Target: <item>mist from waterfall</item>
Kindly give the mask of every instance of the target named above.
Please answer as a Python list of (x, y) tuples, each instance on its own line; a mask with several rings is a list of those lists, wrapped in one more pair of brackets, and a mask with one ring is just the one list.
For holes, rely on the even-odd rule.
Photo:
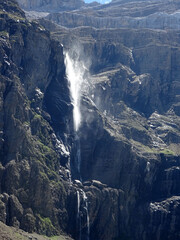
[(79, 55), (77, 51), (74, 55), (75, 56), (70, 56), (70, 55), (67, 51), (65, 54), (65, 58), (66, 72), (67, 78), (70, 86), (71, 100), (72, 98), (73, 108), (73, 117), (74, 129), (76, 133), (79, 129), (81, 122), (80, 102), (81, 98), (82, 90), (83, 86), (82, 85), (83, 81), (85, 84), (85, 73), (87, 69), (84, 64), (79, 58)]
[(80, 108), (81, 102), (81, 98), (83, 93), (87, 92), (88, 86), (88, 66), (88, 62), (81, 47), (82, 46), (80, 46), (76, 44), (68, 51), (64, 52), (65, 59), (66, 73), (67, 79), (69, 83), (69, 87), (71, 96), (71, 100), (73, 105), (73, 115), (74, 137), (74, 141), (73, 145), (74, 153), (74, 162), (71, 162), (73, 166), (73, 171), (76, 172), (75, 177), (81, 180), (81, 151), (79, 135), (79, 129), (81, 122), (82, 118)]

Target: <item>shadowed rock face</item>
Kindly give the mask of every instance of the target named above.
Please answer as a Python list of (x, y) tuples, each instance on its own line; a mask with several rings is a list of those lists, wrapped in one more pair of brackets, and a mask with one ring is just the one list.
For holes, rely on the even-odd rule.
[[(178, 2), (146, 1), (114, 1), (107, 5), (96, 5), (73, 12), (64, 12), (57, 16), (64, 16), (59, 23), (69, 27), (76, 26), (80, 18), (82, 27), (71, 29), (64, 28), (46, 20), (40, 20), (41, 24), (48, 27), (56, 41), (51, 39), (49, 33), (41, 26), (34, 22), (28, 22), (23, 13), (13, 1), (3, 1), (0, 21), (1, 92), (0, 99), (0, 154), (1, 159), (0, 170), (0, 220), (10, 225), (20, 227), (30, 232), (34, 231), (51, 235), (64, 230), (78, 240), (81, 232), (83, 238), (87, 238), (87, 212), (83, 192), (87, 195), (90, 230), (89, 239), (130, 239), (134, 240), (169, 239), (178, 240), (180, 235), (179, 228), (179, 197), (180, 155), (179, 146), (180, 142), (179, 91), (179, 30), (125, 29), (113, 29), (120, 14), (129, 18), (144, 17), (152, 21), (151, 14), (157, 14), (160, 9), (169, 14), (178, 10)], [(75, 141), (72, 124), (72, 106), (65, 71), (62, 43), (65, 49), (70, 49), (76, 41), (83, 47), (85, 58), (91, 58), (91, 76), (89, 76), (90, 88), (89, 92), (83, 95), (81, 103), (82, 122), (79, 132), (79, 142), (81, 149), (81, 160), (80, 173), (83, 183), (76, 181), (69, 185), (69, 160), (75, 168), (73, 156), (76, 154)], [(76, 171), (72, 169), (73, 179), (76, 179)], [(35, 7), (42, 9), (38, 0)], [(100, 29), (105, 26), (113, 27), (110, 29)], [(55, 13), (48, 18), (56, 18)], [(107, 26), (107, 13), (110, 19)], [(79, 221), (81, 215), (81, 230)], [(126, 25), (130, 27), (138, 25)]]
[[(19, 227), (30, 232), (36, 231), (42, 234), (52, 235), (57, 234), (61, 230), (65, 231), (67, 224), (67, 219), (62, 225), (59, 221), (68, 216), (65, 207), (67, 200), (67, 194), (65, 190), (66, 185), (59, 173), (60, 167), (60, 163), (64, 157), (63, 152), (59, 149), (61, 145), (54, 132), (52, 125), (55, 129), (57, 125), (48, 112), (50, 106), (54, 99), (49, 97), (51, 90), (51, 85), (55, 85), (56, 90), (63, 89), (63, 95), (59, 94), (59, 102), (52, 104), (55, 108), (65, 109), (58, 115), (60, 122), (58, 122), (59, 131), (64, 129), (64, 123), (68, 121), (65, 116), (72, 116), (66, 111), (71, 108), (70, 104), (69, 91), (65, 80), (64, 71), (64, 62), (61, 44), (51, 40), (48, 32), (37, 24), (28, 22), (25, 18), (24, 14), (18, 7), (15, 1), (1, 1), (0, 24), (0, 54), (1, 58), (0, 65), (0, 170), (0, 220), (9, 225)], [(60, 173), (67, 179), (66, 173), (63, 167)], [(61, 99), (66, 91), (66, 102)]]
[[(84, 124), (82, 127), (81, 145), (82, 157), (82, 175), (83, 179), (96, 179), (110, 186), (123, 191), (123, 202), (118, 214), (121, 216), (119, 220), (118, 225), (120, 229), (119, 235), (128, 237), (134, 239), (144, 238), (145, 239), (157, 238), (158, 233), (161, 239), (166, 238), (167, 235), (169, 239), (178, 238), (178, 221), (179, 202), (178, 198), (180, 189), (178, 185), (179, 173), (179, 154), (171, 151), (171, 146), (175, 146), (174, 143), (168, 144), (163, 138), (166, 134), (166, 128), (170, 129), (167, 124), (169, 120), (175, 122), (178, 129), (179, 122), (174, 119), (180, 119), (173, 114), (165, 116), (154, 113), (148, 120), (123, 104), (122, 102), (118, 104), (118, 116), (114, 119), (107, 111), (106, 116), (100, 113), (98, 109), (87, 106), (87, 101), (83, 100), (84, 117)], [(161, 133), (157, 134), (157, 129), (165, 129)], [(168, 218), (163, 217), (166, 211), (168, 211)], [(173, 226), (169, 227), (173, 220), (175, 218)], [(122, 228), (120, 219), (124, 219)], [(157, 232), (157, 226), (161, 226), (159, 232)], [(167, 229), (165, 237), (163, 229)], [(164, 116), (166, 118), (166, 125), (163, 120)], [(86, 128), (86, 134), (83, 133)], [(170, 208), (169, 201), (172, 204)]]

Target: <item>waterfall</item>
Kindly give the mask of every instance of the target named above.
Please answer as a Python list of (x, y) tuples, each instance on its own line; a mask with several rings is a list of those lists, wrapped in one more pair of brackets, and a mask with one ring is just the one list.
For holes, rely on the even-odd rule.
[(76, 191), (77, 195), (77, 218), (76, 223), (78, 235), (78, 239), (81, 240), (89, 240), (90, 228), (89, 221), (88, 204), (86, 193), (85, 193), (81, 188), (79, 193), (79, 190)]
[(70, 56), (68, 52), (67, 52), (63, 55), (65, 55), (66, 75), (69, 83), (71, 98), (73, 105), (73, 121), (75, 137), (74, 146), (76, 153), (74, 158), (75, 162), (76, 174), (81, 181), (80, 171), (81, 161), (81, 156), (80, 141), (79, 137), (78, 132), (81, 122), (80, 104), (81, 96), (81, 90), (83, 79), (84, 74), (85, 72), (85, 68), (83, 64), (79, 59), (79, 57), (77, 53), (74, 54), (74, 58)]
[(65, 54), (65, 58), (66, 72), (70, 87), (71, 99), (72, 99), (73, 107), (73, 118), (74, 128), (75, 132), (77, 132), (79, 128), (81, 122), (80, 105), (81, 94), (81, 90), (83, 79), (84, 74), (86, 69), (84, 65), (77, 59), (76, 58), (74, 59), (70, 57), (69, 53), (66, 52)]
[[(67, 51), (64, 55), (65, 55), (65, 59), (66, 73), (69, 84), (72, 103), (73, 103), (73, 121), (75, 138), (74, 139), (74, 148), (75, 152), (74, 157), (75, 165), (76, 171), (75, 169), (76, 174), (81, 181), (81, 151), (79, 135), (79, 128), (81, 123), (80, 100), (81, 100), (82, 88), (85, 87), (86, 89), (86, 82), (84, 78), (87, 68), (86, 68), (81, 60), (79, 60), (79, 55), (75, 52), (76, 53), (70, 55)], [(78, 239), (81, 240), (89, 240), (89, 235), (90, 231), (89, 222), (88, 203), (86, 194), (85, 193), (81, 188), (79, 192), (77, 189), (77, 220), (76, 224), (77, 226), (77, 230), (79, 233)]]
[(79, 231), (79, 240), (81, 240), (81, 222), (80, 207), (80, 202), (81, 204), (80, 199), (80, 194), (78, 190), (77, 191), (77, 231)]
[(84, 206), (86, 212), (86, 216), (87, 228), (87, 232), (86, 236), (87, 236), (86, 240), (89, 240), (90, 227), (89, 224), (89, 219), (88, 206), (87, 197), (84, 191), (83, 192), (83, 200), (85, 204), (85, 208)]

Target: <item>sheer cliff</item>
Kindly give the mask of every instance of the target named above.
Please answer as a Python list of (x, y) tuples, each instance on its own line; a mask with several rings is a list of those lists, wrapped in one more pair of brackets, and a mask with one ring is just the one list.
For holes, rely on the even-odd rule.
[(51, 124), (51, 118), (44, 106), (44, 101), (52, 102), (48, 96), (51, 91), (51, 86), (55, 85), (56, 89), (60, 88), (59, 101), (63, 104), (55, 107), (64, 109), (59, 118), (59, 123), (62, 127), (66, 117), (71, 115), (66, 113), (68, 107), (63, 102), (63, 97), (65, 94), (67, 105), (70, 101), (68, 91), (64, 75), (64, 63), (61, 45), (51, 40), (49, 34), (46, 30), (35, 23), (31, 23), (27, 21), (24, 14), (17, 5), (15, 1), (1, 1), (0, 8), (0, 53), (1, 51), (0, 80), (1, 97), (0, 104), (0, 157), (1, 161), (0, 168), (0, 178), (1, 182), (0, 189), (1, 193), (0, 198), (0, 220), (9, 225), (19, 227), (30, 232), (35, 231), (49, 235), (56, 234), (66, 229), (66, 225), (67, 213), (66, 208), (67, 194), (65, 185), (62, 179), (59, 175), (60, 163), (64, 153), (59, 153), (59, 147), (60, 143), (57, 139)]
[[(51, 1), (18, 1), (28, 16), (35, 14), (40, 17), (43, 10), (47, 13), (46, 17), (37, 21), (28, 21), (14, 0), (0, 1), (0, 80), (0, 182), (0, 220), (8, 225), (18, 227), (30, 232), (34, 231), (51, 236), (63, 233), (71, 235), (74, 239), (91, 240), (129, 239), (134, 240), (169, 239), (176, 240), (180, 239), (180, 188), (179, 184), (180, 170), (180, 94), (179, 63), (180, 56), (179, 13), (179, 1), (125, 1), (115, 0), (106, 5), (94, 4), (87, 5), (79, 1), (55, 1), (51, 5)], [(80, 73), (84, 80), (81, 84), (80, 101), (81, 123), (78, 131), (73, 130), (74, 106), (68, 77), (66, 53), (68, 53), (75, 75)]]

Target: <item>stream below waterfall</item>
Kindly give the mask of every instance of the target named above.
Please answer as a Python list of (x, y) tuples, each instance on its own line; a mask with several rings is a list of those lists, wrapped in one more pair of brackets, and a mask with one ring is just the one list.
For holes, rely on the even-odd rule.
[(76, 223), (78, 235), (78, 239), (81, 240), (89, 240), (90, 229), (89, 222), (88, 204), (88, 200), (85, 192), (81, 189), (79, 190), (81, 191), (77, 190), (77, 218)]

